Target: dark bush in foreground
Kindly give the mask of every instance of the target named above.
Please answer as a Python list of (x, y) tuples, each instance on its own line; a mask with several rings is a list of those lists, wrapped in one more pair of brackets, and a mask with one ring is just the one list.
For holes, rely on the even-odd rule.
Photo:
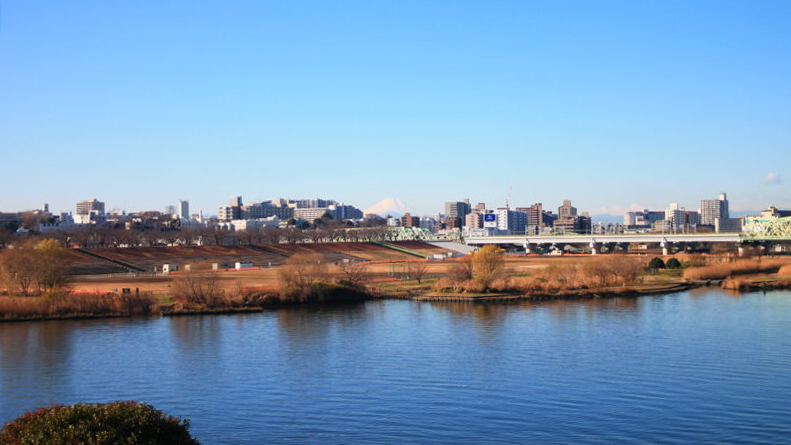
[(666, 266), (665, 262), (660, 258), (658, 257), (653, 257), (648, 264), (647, 269), (649, 270), (653, 270), (664, 269)]
[(169, 416), (149, 405), (132, 401), (121, 401), (104, 404), (78, 404), (69, 406), (59, 405), (44, 407), (24, 414), (15, 420), (5, 424), (0, 432), (0, 444), (15, 445), (30, 444), (42, 445), (69, 444), (108, 445), (112, 444), (131, 445), (143, 444), (152, 445), (164, 445), (199, 444), (189, 435), (189, 420)]
[(681, 263), (678, 259), (674, 258), (670, 258), (666, 263), (666, 267), (669, 269), (680, 269), (683, 267)]

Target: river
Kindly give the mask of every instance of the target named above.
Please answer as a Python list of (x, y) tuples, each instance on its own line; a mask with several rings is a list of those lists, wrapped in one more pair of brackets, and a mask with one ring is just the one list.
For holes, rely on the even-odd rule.
[(648, 443), (787, 443), (791, 438), (791, 292), (750, 293), (739, 296), (716, 290), (695, 290), (663, 296), (535, 303), (481, 304), (378, 301), (347, 305), (291, 307), (256, 314), (11, 323), (0, 323), (0, 423), (43, 404), (133, 399), (147, 402), (171, 414), (191, 418), (193, 435), (206, 444), (279, 443)]

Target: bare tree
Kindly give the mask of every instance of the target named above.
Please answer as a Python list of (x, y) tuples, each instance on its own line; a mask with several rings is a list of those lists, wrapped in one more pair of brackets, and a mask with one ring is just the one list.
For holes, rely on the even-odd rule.
[(283, 237), (283, 232), (281, 228), (275, 227), (265, 229), (263, 234), (263, 238), (267, 243), (272, 244), (279, 244)]
[(295, 227), (288, 227), (290, 228), (284, 229), (283, 234), (285, 239), (287, 243), (291, 244), (295, 244), (302, 241), (304, 239), (304, 235), (302, 230)]
[(428, 270), (428, 262), (420, 261), (422, 262), (409, 263), (408, 268), (408, 272), (410, 276), (416, 280), (420, 285)]
[(288, 258), (285, 266), (280, 269), (280, 277), (287, 291), (307, 288), (318, 283), (326, 281), (327, 277), (327, 267), (323, 257), (319, 254), (314, 254), (299, 253)]
[(473, 264), (472, 257), (468, 255), (462, 258), (450, 267), (448, 271), (447, 276), (455, 288), (458, 289), (462, 287), (464, 283), (473, 278)]
[(211, 306), (209, 307), (217, 306), (222, 301), (221, 298), (223, 294), (219, 286), (219, 276), (215, 273), (186, 272), (177, 276), (173, 281), (171, 286), (173, 295), (176, 300), (182, 303)]
[(342, 277), (339, 281), (340, 283), (354, 288), (360, 288), (364, 286), (364, 284), (370, 277), (367, 267), (364, 263), (358, 262), (349, 262), (347, 263), (341, 263), (339, 266), (341, 270)]

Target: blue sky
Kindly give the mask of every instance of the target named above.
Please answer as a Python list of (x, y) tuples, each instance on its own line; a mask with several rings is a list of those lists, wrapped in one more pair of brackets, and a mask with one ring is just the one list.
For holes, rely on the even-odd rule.
[[(0, 210), (21, 210), (49, 202), (54, 211), (72, 211), (76, 200), (95, 197), (126, 210), (157, 209), (189, 198), (192, 209), (213, 213), (234, 194), (249, 200), (282, 197), (330, 197), (365, 208), (388, 196), (402, 200), (416, 213), (437, 213), (446, 200), (466, 198), (501, 207), (513, 186), (512, 204), (540, 202), (551, 208), (570, 198), (582, 211), (618, 213), (632, 206), (664, 209), (670, 201), (697, 209), (700, 200), (728, 191), (734, 209), (760, 209), (769, 204), (791, 207), (791, 12), (789, 1), (626, 1), (622, 2), (306, 1), (0, 1)], [(780, 180), (764, 180), (773, 172)]]

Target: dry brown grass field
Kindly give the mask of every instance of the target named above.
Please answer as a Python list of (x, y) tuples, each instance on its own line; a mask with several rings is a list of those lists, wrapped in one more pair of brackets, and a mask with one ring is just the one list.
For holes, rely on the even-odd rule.
[[(151, 292), (157, 294), (166, 294), (170, 292), (171, 283), (180, 273), (174, 273), (163, 276), (125, 277), (121, 276), (75, 276), (72, 281), (72, 290), (79, 292), (110, 292), (119, 291), (123, 288), (139, 289), (140, 292)], [(426, 277), (444, 275), (459, 259), (433, 260), (427, 261), (404, 255), (394, 251), (383, 251), (381, 257), (388, 258), (388, 252), (397, 253), (396, 260), (379, 259), (365, 263), (369, 283), (396, 281), (390, 274), (398, 276), (408, 274), (410, 265), (424, 261), (427, 265)], [(279, 272), (281, 265), (237, 271), (231, 270), (218, 272), (219, 285), (222, 289), (230, 291), (240, 288), (277, 288), (280, 284)], [(505, 261), (505, 273), (510, 276), (525, 276), (553, 264), (583, 264), (594, 259), (590, 256), (549, 257), (545, 256), (506, 256)], [(340, 276), (342, 269), (333, 263), (328, 269), (331, 276)], [(356, 256), (362, 256), (359, 251)]]

